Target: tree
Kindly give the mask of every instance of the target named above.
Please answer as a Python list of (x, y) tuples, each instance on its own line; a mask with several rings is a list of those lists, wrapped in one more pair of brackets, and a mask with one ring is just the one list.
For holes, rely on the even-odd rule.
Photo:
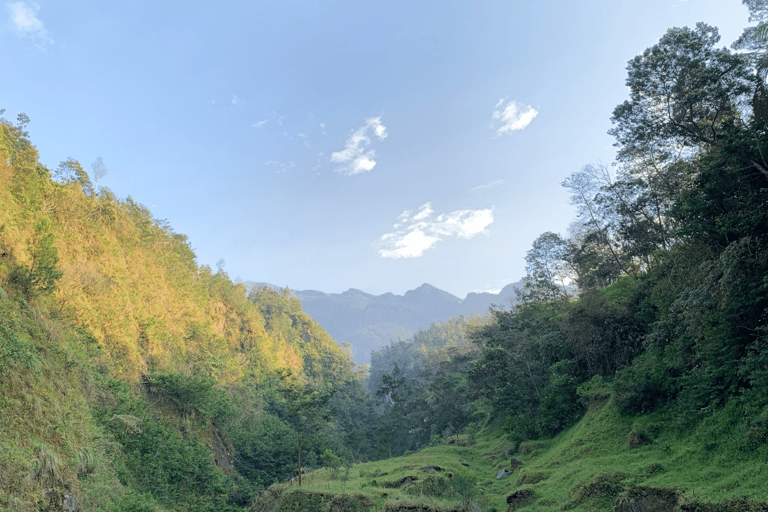
[(746, 49), (765, 51), (768, 46), (768, 1), (764, 0), (742, 0), (742, 2), (748, 9), (750, 13), (749, 22), (758, 22), (757, 26), (746, 27), (738, 40), (733, 43), (732, 47), (737, 50)]
[(93, 176), (94, 182), (94, 186), (97, 186), (99, 182), (102, 178), (108, 174), (108, 169), (105, 164), (102, 157), (98, 156), (92, 165)]
[(754, 84), (754, 92), (752, 100), (752, 108), (755, 121), (764, 128), (768, 121), (768, 89), (765, 84), (768, 76), (768, 2), (764, 0), (741, 0), (750, 10), (749, 22), (757, 21), (758, 25), (745, 28), (739, 39), (733, 43), (732, 48), (736, 50), (748, 51), (746, 55), (751, 58), (755, 69)]
[(620, 275), (629, 273), (626, 258), (617, 243), (614, 235), (617, 229), (618, 218), (602, 199), (603, 190), (612, 184), (608, 170), (603, 166), (585, 165), (581, 170), (572, 174), (562, 182), (563, 186), (571, 191), (571, 203), (577, 207), (577, 220), (571, 229), (575, 245), (572, 249), (573, 254), (571, 260), (578, 276), (578, 284), (582, 289), (597, 285), (605, 286), (616, 280)]
[(608, 132), (616, 138), (620, 161), (627, 162), (646, 158), (650, 155), (658, 159), (692, 156), (705, 147), (726, 145), (733, 135), (733, 127), (744, 122), (743, 118), (753, 83), (747, 57), (715, 46), (720, 38), (717, 28), (699, 22), (694, 30), (687, 27), (669, 29), (659, 42), (629, 62), (626, 85), (630, 88), (630, 99), (615, 108), (611, 121), (616, 125)]
[(50, 222), (46, 219), (41, 219), (34, 226), (34, 237), (27, 243), (32, 258), (29, 266), (18, 264), (12, 269), (9, 279), (23, 294), (29, 297), (39, 294), (49, 294), (56, 288), (56, 281), (62, 277), (62, 273), (57, 268), (59, 258), (57, 249), (54, 245), (54, 236), (50, 231)]
[(92, 196), (94, 191), (92, 183), (87, 173), (78, 161), (70, 157), (66, 161), (62, 161), (54, 173), (54, 177), (61, 183), (77, 183), (85, 194)]
[(311, 433), (319, 431), (322, 427), (322, 422), (330, 420), (330, 416), (327, 405), (334, 393), (333, 389), (323, 392), (306, 385), (301, 385), (297, 382), (290, 379), (288, 374), (284, 386), (281, 390), (289, 416), (288, 420), (292, 423), (297, 435), (297, 449), (298, 483), (302, 485), (302, 440), (304, 432)]
[(570, 295), (568, 288), (574, 275), (568, 260), (568, 246), (566, 241), (558, 234), (551, 232), (545, 232), (534, 241), (526, 256), (526, 268), (527, 274), (522, 296), (525, 301), (548, 301), (562, 299), (568, 299)]
[(651, 255), (656, 251), (670, 249), (675, 239), (675, 234), (678, 224), (672, 212), (681, 191), (689, 187), (695, 172), (691, 163), (681, 159), (666, 161), (647, 158), (622, 166), (616, 180), (601, 187), (601, 192), (596, 199), (603, 209), (610, 211), (615, 220), (614, 235), (621, 247), (624, 257), (642, 270), (647, 270), (651, 264)]

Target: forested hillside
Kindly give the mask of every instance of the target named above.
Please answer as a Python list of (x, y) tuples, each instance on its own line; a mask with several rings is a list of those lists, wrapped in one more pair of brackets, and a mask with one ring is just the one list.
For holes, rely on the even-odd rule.
[(247, 298), (244, 286), (233, 284), (223, 272), (198, 265), (185, 237), (130, 198), (120, 200), (106, 188), (96, 188), (80, 164), (71, 158), (52, 170), (41, 164), (25, 130), (30, 119), (20, 113), (17, 124), (0, 122), (0, 337), (0, 508), (7, 510), (80, 510), (244, 510), (258, 489), (294, 472), (299, 438), (305, 465), (314, 466), (326, 449), (347, 458), (366, 459), (374, 454), (374, 412), (350, 356), (303, 312), (297, 298), (268, 289), (254, 289)]
[[(765, 474), (768, 457), (768, 219), (768, 56), (768, 4), (745, 0), (758, 26), (747, 29), (733, 50), (721, 47), (715, 27), (673, 28), (628, 64), (629, 99), (615, 108), (611, 119), (618, 155), (614, 166), (588, 164), (563, 180), (579, 213), (565, 236), (547, 231), (536, 239), (527, 255), (527, 275), (514, 307), (494, 309), (487, 318), (456, 318), (374, 351), (368, 384), (343, 349), (303, 312), (295, 296), (263, 287), (247, 292), (221, 272), (198, 266), (185, 238), (131, 199), (118, 199), (106, 188), (97, 188), (77, 161), (70, 158), (53, 171), (41, 164), (26, 132), (28, 117), (0, 123), (0, 445), (0, 507), (16, 511), (66, 510), (153, 511), (426, 510), (617, 510), (768, 511)], [(300, 455), (312, 472), (301, 493), (288, 484)], [(403, 459), (378, 460), (426, 449)], [(375, 461), (352, 470), (352, 461)]]
[[(673, 28), (627, 65), (629, 99), (616, 107), (611, 120), (618, 156), (611, 167), (589, 163), (562, 181), (578, 211), (567, 234), (542, 233), (527, 252), (527, 275), (515, 307), (494, 309), (490, 322), (461, 325), (452, 350), (430, 347), (431, 336), (450, 325), (437, 326), (373, 353), (370, 385), (382, 408), (388, 453), (398, 455), (460, 439), (470, 447), (478, 431), (502, 437), (510, 443), (506, 454), (530, 461), (542, 473), (521, 473), (517, 482), (502, 486), (482, 471), (462, 469), (454, 458), (452, 472), (473, 472), (473, 482), (458, 484), (406, 470), (426, 464), (424, 456), (414, 456), (390, 467), (401, 475), (402, 499), (414, 494), (412, 510), (420, 510), (427, 494), (435, 508), (444, 500), (504, 491), (509, 509), (528, 507), (533, 510), (768, 510), (763, 473), (768, 453), (768, 178), (767, 5), (745, 0), (759, 26), (747, 29), (732, 50), (719, 46), (718, 29), (701, 23), (694, 28)], [(360, 492), (387, 510), (403, 510), (366, 489), (376, 480), (361, 483)], [(572, 488), (566, 495), (556, 481), (544, 481), (555, 473)], [(477, 459), (500, 460), (499, 448), (494, 448)], [(482, 506), (465, 498), (462, 509)]]
[[(677, 426), (695, 425), (726, 405), (739, 408), (744, 450), (768, 434), (768, 334), (768, 155), (765, 30), (748, 29), (735, 46), (739, 52), (719, 47), (718, 29), (701, 23), (694, 28), (671, 28), (655, 45), (629, 62), (627, 83), (631, 97), (615, 109), (611, 120), (619, 154), (613, 167), (589, 164), (563, 180), (578, 213), (566, 237), (549, 231), (537, 237), (527, 255), (527, 276), (516, 307), (493, 311), (494, 322), (469, 331), (479, 353), (464, 369), (471, 396), (488, 404), (490, 418), (501, 421), (515, 442), (556, 434), (579, 418), (585, 409), (580, 396), (589, 389), (612, 388), (617, 408), (630, 415), (668, 408), (675, 411)], [(749, 2), (756, 20), (768, 17), (764, 4)]]

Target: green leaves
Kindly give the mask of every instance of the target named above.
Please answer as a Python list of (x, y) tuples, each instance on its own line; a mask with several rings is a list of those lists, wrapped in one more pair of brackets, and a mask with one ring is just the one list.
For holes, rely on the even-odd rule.
[(228, 398), (224, 392), (214, 387), (215, 382), (208, 377), (197, 375), (188, 375), (180, 373), (168, 373), (154, 376), (144, 382), (150, 392), (163, 397), (175, 407), (183, 417), (204, 422), (211, 418), (220, 421), (225, 420), (233, 414)]
[(32, 257), (31, 262), (28, 266), (23, 264), (17, 264), (13, 266), (9, 275), (9, 283), (19, 290), (27, 299), (40, 294), (49, 294), (55, 290), (57, 280), (61, 278), (62, 274), (58, 269), (58, 251), (54, 244), (54, 236), (50, 231), (50, 221), (43, 217), (35, 225), (33, 238), (28, 243), (28, 249)]
[(2, 375), (18, 364), (31, 368), (41, 360), (33, 346), (19, 338), (16, 328), (6, 325), (4, 319), (0, 325), (0, 377)]
[(616, 126), (608, 132), (616, 137), (620, 161), (627, 161), (653, 153), (671, 155), (680, 151), (675, 147), (680, 145), (694, 151), (703, 145), (727, 145), (734, 121), (740, 119), (739, 105), (752, 90), (747, 57), (722, 48), (718, 49), (714, 47), (720, 38), (717, 29), (700, 22), (695, 28), (670, 28), (658, 43), (630, 61), (626, 85), (631, 89), (630, 98), (614, 110), (612, 121)]

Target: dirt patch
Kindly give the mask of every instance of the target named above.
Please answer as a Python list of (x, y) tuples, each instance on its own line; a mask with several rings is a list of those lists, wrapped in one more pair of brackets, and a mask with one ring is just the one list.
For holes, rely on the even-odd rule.
[(535, 484), (545, 480), (548, 476), (547, 474), (540, 472), (536, 473), (530, 474), (525, 473), (521, 473), (516, 485), (521, 486), (527, 484)]
[(547, 445), (542, 442), (524, 442), (520, 444), (520, 445), (518, 450), (520, 454), (527, 456), (546, 449)]
[(529, 489), (521, 489), (507, 496), (506, 501), (512, 511), (517, 508), (522, 507), (531, 503), (536, 500), (537, 496), (533, 490)]
[(275, 488), (266, 491), (250, 505), (249, 512), (292, 512), (296, 511), (309, 512), (371, 512), (372, 502), (368, 497), (360, 495), (350, 495), (338, 496), (330, 494), (304, 491), (298, 491), (285, 492), (281, 489)]
[(614, 505), (613, 512), (672, 512), (678, 504), (679, 499), (679, 495), (677, 490), (673, 488), (631, 487), (626, 490), (625, 494), (619, 497)]
[(210, 446), (211, 450), (214, 454), (214, 462), (226, 475), (233, 475), (236, 471), (234, 465), (234, 447), (226, 434), (215, 426), (210, 425)]
[(565, 506), (568, 509), (573, 508), (586, 501), (598, 501), (610, 503), (625, 489), (621, 482), (626, 476), (620, 472), (609, 472), (595, 475), (589, 482), (576, 485), (569, 493), (573, 500)]
[(628, 433), (626, 437), (627, 441), (627, 445), (629, 449), (633, 449), (643, 445), (649, 441), (648, 436), (644, 432), (640, 432), (633, 430)]
[(768, 512), (768, 503), (761, 501), (750, 501), (745, 497), (741, 497), (714, 504), (712, 503), (687, 502), (680, 505), (681, 512)]
[(398, 480), (390, 482), (384, 482), (379, 485), (385, 488), (397, 488), (406, 486), (416, 481), (418, 481), (418, 477), (413, 475), (409, 475), (402, 478)]
[(384, 508), (384, 512), (461, 512), (461, 509), (455, 508), (442, 508), (430, 505), (418, 505), (399, 504), (395, 505), (388, 505)]

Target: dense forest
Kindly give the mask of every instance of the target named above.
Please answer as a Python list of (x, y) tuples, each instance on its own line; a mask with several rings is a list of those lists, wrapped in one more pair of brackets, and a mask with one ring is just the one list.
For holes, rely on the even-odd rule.
[[(259, 492), (275, 482), (291, 479), (300, 464), (313, 469), (393, 457), (487, 429), (510, 441), (512, 453), (525, 442), (558, 435), (583, 417), (589, 405), (606, 399), (625, 418), (664, 411), (665, 424), (634, 434), (648, 440), (664, 428), (682, 435), (725, 410), (734, 453), (763, 463), (768, 455), (768, 94), (768, 2), (744, 0), (758, 26), (747, 28), (732, 50), (720, 46), (716, 27), (672, 28), (655, 44), (627, 64), (629, 99), (615, 108), (611, 121), (618, 152), (613, 165), (588, 164), (562, 181), (578, 212), (567, 234), (542, 233), (527, 252), (527, 275), (514, 307), (492, 309), (486, 318), (460, 318), (432, 326), (371, 354), (371, 369), (355, 367), (348, 353), (307, 316), (291, 292), (258, 287), (249, 294), (221, 271), (198, 265), (186, 238), (129, 197), (123, 200), (94, 182), (78, 161), (70, 158), (52, 170), (41, 163), (26, 130), (30, 120), (23, 114), (0, 123), (0, 416), (0, 507), (10, 510), (215, 511), (254, 509)], [(95, 181), (104, 169), (94, 166)]]
[[(631, 415), (669, 406), (675, 409), (681, 426), (697, 421), (726, 405), (737, 406), (753, 423), (751, 440), (764, 440), (768, 432), (768, 219), (768, 171), (766, 130), (768, 119), (766, 32), (751, 26), (735, 44), (736, 51), (716, 47), (720, 37), (715, 27), (699, 24), (694, 28), (671, 28), (658, 43), (629, 62), (627, 83), (631, 97), (615, 109), (611, 119), (618, 155), (614, 165), (588, 164), (562, 181), (578, 211), (567, 235), (543, 232), (528, 251), (525, 284), (513, 309), (493, 309), (493, 322), (466, 330), (473, 345), (437, 364), (453, 369), (446, 374), (461, 385), (467, 403), (483, 401), (490, 420), (501, 422), (516, 442), (558, 433), (582, 415), (585, 395), (612, 388), (618, 408)], [(420, 340), (409, 346), (396, 344), (372, 358), (372, 380), (385, 388), (395, 409), (406, 407), (411, 396), (413, 410), (423, 410), (423, 394), (398, 391), (397, 386), (439, 386), (434, 367), (426, 384), (404, 360), (416, 358)], [(768, 7), (761, 2), (747, 2), (756, 21), (768, 18)]]

